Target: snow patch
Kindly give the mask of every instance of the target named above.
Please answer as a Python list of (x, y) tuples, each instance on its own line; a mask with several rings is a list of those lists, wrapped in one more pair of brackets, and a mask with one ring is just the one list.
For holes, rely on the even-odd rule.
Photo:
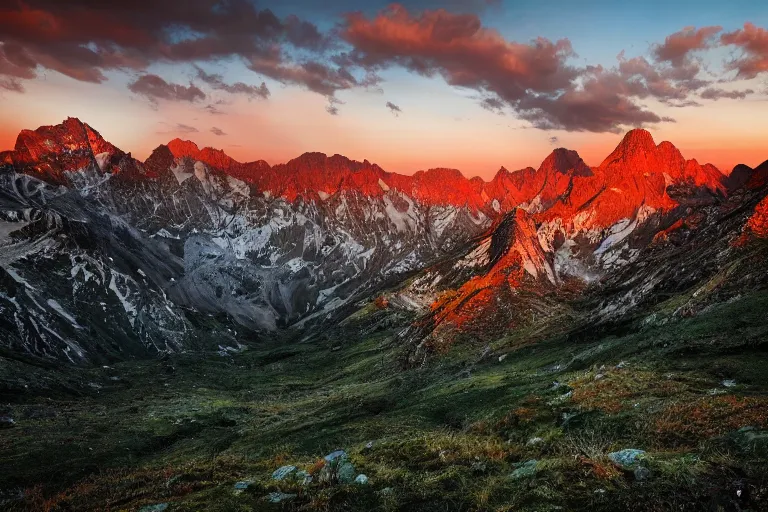
[(76, 329), (83, 329), (72, 316), (64, 310), (62, 306), (54, 299), (48, 299), (47, 302), (48, 306), (52, 308), (55, 311), (61, 316), (71, 323)]

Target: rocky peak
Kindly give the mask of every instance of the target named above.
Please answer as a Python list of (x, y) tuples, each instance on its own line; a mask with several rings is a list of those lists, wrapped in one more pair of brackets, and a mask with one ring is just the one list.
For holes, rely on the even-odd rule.
[(638, 170), (652, 166), (656, 159), (657, 152), (657, 148), (652, 136), (647, 130), (641, 129), (634, 129), (627, 133), (619, 144), (615, 149), (602, 163), (600, 167), (606, 169), (615, 168), (619, 165), (625, 169), (629, 166), (634, 170)]
[(734, 191), (746, 185), (753, 173), (753, 169), (745, 164), (738, 164), (733, 169), (729, 175), (723, 178), (723, 183), (727, 190), (730, 192)]
[(198, 158), (197, 157), (200, 152), (198, 146), (194, 142), (187, 140), (183, 140), (179, 138), (175, 138), (168, 143), (167, 146), (175, 158), (184, 157)]
[(768, 185), (768, 160), (755, 167), (752, 173), (747, 184), (750, 189), (755, 189), (763, 186)]
[(543, 161), (537, 172), (556, 172), (562, 174), (567, 174), (571, 172), (575, 175), (589, 175), (591, 172), (589, 166), (584, 162), (576, 151), (570, 150), (563, 148), (557, 148)]
[(69, 183), (64, 173), (89, 168), (99, 171), (113, 170), (124, 153), (102, 138), (98, 132), (76, 118), (69, 118), (57, 125), (39, 127), (35, 130), (22, 130), (17, 138), (14, 151), (10, 155), (10, 159), (18, 169), (35, 175), (52, 183), (63, 184)]
[(685, 159), (679, 149), (670, 142), (668, 141), (662, 141), (657, 147), (659, 157), (669, 168), (681, 168), (685, 163)]

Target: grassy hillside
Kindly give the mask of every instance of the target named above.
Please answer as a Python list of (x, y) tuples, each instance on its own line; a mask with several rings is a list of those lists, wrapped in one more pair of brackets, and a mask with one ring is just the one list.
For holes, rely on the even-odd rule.
[[(368, 307), (322, 338), (301, 342), (241, 340), (247, 350), (229, 355), (190, 353), (155, 361), (127, 362), (96, 369), (69, 369), (59, 372), (20, 361), (3, 361), (0, 415), (14, 420), (0, 425), (0, 510), (134, 510), (167, 503), (167, 511), (334, 510), (680, 510), (768, 510), (768, 293), (757, 293), (711, 308), (696, 316), (656, 325), (651, 320), (612, 335), (569, 337), (557, 317), (537, 331), (537, 343), (529, 343), (529, 332), (518, 332), (489, 345), (460, 344), (416, 369), (403, 364), (404, 348), (392, 328), (371, 329), (394, 312)], [(367, 475), (368, 484), (323, 481), (322, 457), (331, 452), (345, 449), (355, 472)], [(274, 480), (272, 471), (290, 464), (315, 476), (307, 486), (296, 479)], [(633, 464), (622, 468), (608, 456), (625, 448), (645, 451)]]

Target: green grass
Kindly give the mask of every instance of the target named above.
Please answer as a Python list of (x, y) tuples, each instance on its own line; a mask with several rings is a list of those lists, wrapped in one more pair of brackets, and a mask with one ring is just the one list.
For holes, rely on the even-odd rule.
[[(756, 445), (743, 443), (740, 427), (768, 428), (768, 294), (762, 292), (722, 305), (692, 318), (630, 326), (622, 333), (573, 343), (556, 325), (512, 333), (486, 347), (463, 342), (418, 369), (403, 366), (404, 350), (392, 329), (357, 336), (389, 311), (367, 308), (321, 339), (298, 343), (241, 340), (249, 349), (231, 357), (194, 353), (172, 357), (173, 373), (161, 361), (130, 361), (106, 368), (53, 370), (19, 366), (2, 375), (5, 380), (24, 378), (32, 385), (27, 395), (14, 394), (6, 412), (18, 421), (14, 427), (0, 431), (0, 501), (18, 492), (24, 497), (1, 505), (9, 510), (134, 510), (151, 503), (170, 503), (169, 511), (222, 510), (615, 510), (617, 502), (626, 510), (705, 510), (709, 505), (735, 511), (737, 487), (750, 491), (749, 510), (766, 510), (768, 464)], [(368, 486), (310, 484), (272, 481), (271, 472), (286, 463), (310, 470), (322, 456), (336, 449), (346, 449), (356, 469), (371, 478)], [(606, 454), (622, 448), (645, 449), (650, 478), (643, 480), (612, 465)], [(534, 475), (519, 479), (509, 478), (519, 463), (536, 459)], [(263, 497), (277, 491), (298, 495), (285, 505), (268, 504)], [(233, 484), (247, 478), (255, 483), (238, 495)], [(737, 386), (724, 388), (723, 379), (735, 379)], [(676, 422), (684, 414), (696, 420)]]

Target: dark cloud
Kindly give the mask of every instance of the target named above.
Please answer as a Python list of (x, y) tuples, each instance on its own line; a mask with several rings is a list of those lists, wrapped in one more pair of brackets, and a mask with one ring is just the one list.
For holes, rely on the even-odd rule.
[(218, 74), (210, 74), (205, 72), (202, 68), (195, 66), (197, 73), (197, 78), (209, 85), (212, 89), (221, 90), (233, 94), (241, 94), (247, 96), (249, 99), (254, 98), (266, 99), (270, 96), (270, 92), (265, 83), (263, 81), (260, 86), (249, 85), (242, 82), (237, 82), (233, 84), (228, 84), (224, 82), (222, 76)]
[(492, 112), (497, 113), (502, 113), (505, 106), (505, 103), (497, 97), (488, 97), (481, 100), (480, 103), (481, 107)]
[(701, 92), (700, 97), (703, 99), (716, 100), (725, 98), (726, 99), (744, 99), (748, 95), (754, 94), (755, 91), (751, 89), (730, 91), (714, 88), (709, 88)]
[(1, 89), (13, 92), (21, 93), (25, 92), (24, 86), (22, 84), (17, 78), (11, 77), (5, 78), (0, 78), (0, 89)]
[(604, 87), (596, 80), (592, 80), (584, 88), (572, 89), (557, 97), (532, 96), (520, 101), (517, 108), (519, 117), (529, 122), (535, 127), (541, 129), (560, 129), (570, 131), (612, 132), (617, 133), (622, 132), (622, 126), (641, 126), (648, 123), (657, 123), (664, 120), (658, 115), (634, 103), (627, 97), (616, 93)]
[(389, 101), (386, 101), (386, 106), (390, 111), (393, 114), (397, 117), (402, 111), (400, 107)]
[(559, 138), (555, 136), (553, 136), (548, 138), (548, 140), (551, 145), (559, 145)]
[(193, 84), (186, 86), (166, 82), (163, 78), (153, 74), (147, 74), (139, 77), (128, 85), (129, 90), (137, 94), (143, 95), (152, 101), (160, 99), (175, 101), (180, 101), (193, 102), (199, 100), (203, 100), (207, 97), (200, 89)]
[(203, 108), (206, 112), (212, 115), (222, 115), (225, 113), (224, 112), (214, 105), (210, 104)]
[(494, 112), (501, 112), (508, 106), (521, 118), (542, 129), (562, 129), (571, 131), (620, 132), (623, 127), (670, 121), (669, 117), (661, 117), (636, 101), (650, 98), (669, 104), (685, 102), (693, 92), (707, 86), (710, 82), (700, 78), (700, 66), (688, 54), (708, 44), (719, 28), (686, 29), (670, 36), (654, 50), (657, 61), (650, 61), (643, 57), (626, 58), (622, 52), (615, 68), (605, 69), (599, 66), (574, 67), (570, 60), (575, 54), (568, 39), (553, 41), (541, 37), (527, 43), (508, 41), (497, 32), (483, 26), (478, 16), (471, 14), (455, 14), (442, 10), (413, 13), (398, 5), (393, 5), (372, 18), (359, 13), (349, 14), (339, 34), (354, 49), (336, 56), (335, 62), (342, 66), (376, 71), (392, 66), (400, 66), (423, 76), (441, 76), (448, 84), (477, 90), (481, 95), (480, 106)]
[[(343, 0), (334, 3), (340, 12), (349, 12), (335, 28), (323, 32), (311, 22), (293, 15), (280, 16), (250, 0), (189, 0), (182, 2), (147, 0), (70, 0), (8, 0), (0, 6), (0, 88), (23, 91), (23, 80), (34, 79), (41, 70), (54, 70), (77, 80), (98, 83), (106, 80), (109, 71), (120, 70), (140, 75), (128, 88), (153, 100), (204, 101), (206, 94), (194, 84), (178, 85), (146, 71), (150, 65), (182, 63), (195, 68), (198, 82), (218, 91), (259, 99), (270, 96), (266, 84), (228, 83), (221, 76), (204, 70), (210, 63), (240, 62), (263, 77), (320, 94), (329, 100), (327, 112), (338, 115), (338, 92), (358, 88), (381, 91), (381, 73), (389, 67), (400, 67), (422, 76), (443, 78), (447, 84), (475, 91), (482, 107), (496, 112), (511, 111), (541, 129), (620, 132), (622, 127), (669, 121), (639, 102), (652, 99), (672, 107), (695, 106), (698, 91), (711, 89), (715, 81), (707, 77), (695, 53), (718, 44), (735, 46), (743, 52), (726, 66), (746, 79), (768, 70), (768, 33), (752, 24), (717, 37), (721, 27), (687, 27), (666, 37), (662, 44), (652, 45), (649, 58), (621, 56), (614, 68), (578, 65), (569, 39), (552, 40), (541, 37), (525, 42), (509, 41), (497, 31), (483, 25), (477, 13), (501, 4), (498, 0), (406, 0), (375, 12), (386, 0), (367, 3)], [(327, 10), (327, 5), (309, 0), (292, 0), (291, 5), (306, 13)], [(210, 114), (222, 113), (214, 104), (203, 108)]]
[(759, 74), (768, 71), (768, 31), (751, 23), (745, 23), (743, 28), (722, 35), (720, 39), (721, 43), (725, 45), (734, 45), (742, 50), (744, 53), (727, 64), (728, 68), (737, 71), (740, 78), (750, 79), (755, 77)]
[(330, 104), (326, 106), (326, 112), (334, 116), (338, 115), (339, 111), (338, 107), (335, 106), (335, 104)]
[[(199, 131), (198, 129), (192, 126), (180, 123), (178, 123), (169, 127), (167, 130), (160, 130), (156, 133), (163, 134), (183, 134), (198, 133)], [(165, 122), (160, 124), (166, 124)]]
[(350, 89), (360, 85), (356, 78), (344, 67), (333, 68), (329, 65), (318, 61), (308, 61), (299, 63), (286, 60), (279, 49), (274, 49), (267, 53), (252, 57), (247, 64), (251, 70), (269, 77), (285, 84), (302, 86), (309, 90), (328, 97), (333, 97), (340, 90)]
[(395, 4), (370, 20), (360, 13), (348, 14), (340, 36), (355, 49), (345, 56), (347, 62), (369, 69), (398, 65), (425, 76), (441, 75), (449, 84), (493, 93), (505, 101), (516, 101), (526, 96), (530, 90), (535, 93), (553, 93), (568, 86), (578, 74), (577, 70), (567, 65), (566, 60), (574, 54), (569, 41), (565, 39), (554, 42), (544, 38), (539, 38), (527, 44), (506, 41), (499, 33), (481, 26), (480, 18), (472, 14), (453, 14), (444, 10), (426, 11), (414, 16), (403, 7)]
[(287, 40), (296, 47), (310, 49), (320, 51), (332, 47), (334, 43), (332, 39), (320, 33), (317, 27), (311, 23), (300, 19), (294, 15), (289, 15), (286, 19), (284, 23)]
[(217, 127), (212, 127), (210, 131), (215, 135), (219, 136), (223, 136), (227, 135), (224, 131)]
[[(80, 81), (101, 82), (106, 79), (105, 72), (112, 70), (143, 71), (154, 62), (202, 62), (231, 57), (249, 60), (283, 46), (310, 52), (325, 52), (331, 45), (330, 39), (319, 32), (316, 26), (295, 16), (279, 19), (270, 9), (258, 9), (251, 0), (190, 0), (183, 2), (167, 2), (151, 0), (116, 0), (108, 2), (93, 0), (9, 0), (0, 9), (0, 42), (4, 43), (0, 57), (0, 74), (25, 79), (35, 78), (37, 68), (52, 69)], [(258, 88), (253, 94), (263, 94), (265, 88)]]
[(694, 27), (686, 27), (680, 31), (672, 34), (666, 37), (664, 43), (653, 46), (653, 53), (656, 60), (660, 62), (668, 62), (673, 66), (677, 67), (684, 66), (688, 61), (689, 55), (695, 51), (709, 48), (714, 41), (714, 36), (723, 29), (719, 26), (709, 26), (698, 29)]

